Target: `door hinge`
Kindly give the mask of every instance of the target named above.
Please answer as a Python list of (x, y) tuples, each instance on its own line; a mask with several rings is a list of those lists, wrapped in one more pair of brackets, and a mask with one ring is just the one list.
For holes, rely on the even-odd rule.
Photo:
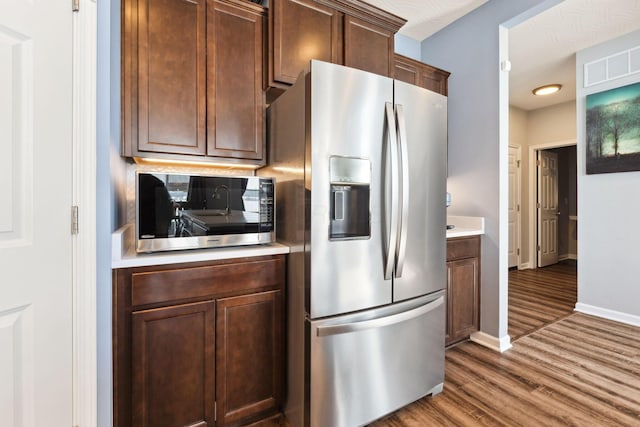
[(71, 209), (71, 234), (73, 235), (77, 235), (79, 231), (79, 219), (78, 206), (72, 206)]
[(72, 11), (74, 12), (78, 12), (79, 10), (80, 4), (80, 0), (72, 0)]
[(516, 251), (516, 253), (519, 257), (520, 253), (520, 251), (519, 247)]
[(520, 212), (520, 205), (518, 204), (516, 208), (516, 211), (519, 212)]
[(517, 160), (516, 163), (518, 169), (520, 166), (520, 160)]
[(536, 165), (539, 166), (540, 166), (541, 162), (540, 164), (540, 160), (536, 160)]
[(540, 202), (536, 203), (536, 206), (538, 209), (541, 208), (541, 204), (539, 203)]
[(537, 245), (537, 251), (540, 251), (541, 249), (540, 245)]

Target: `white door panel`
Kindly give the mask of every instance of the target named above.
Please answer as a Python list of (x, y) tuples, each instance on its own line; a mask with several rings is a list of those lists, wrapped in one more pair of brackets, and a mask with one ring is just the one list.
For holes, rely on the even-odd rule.
[(558, 262), (558, 242), (557, 238), (558, 230), (558, 158), (557, 154), (542, 150), (538, 152), (539, 163), (538, 170), (538, 267), (550, 265)]
[(3, 204), (0, 210), (0, 269), (3, 273), (0, 289), (0, 426), (70, 426), (72, 421), (72, 248), (69, 217), (72, 185), (71, 45), (72, 15), (70, 2), (57, 0), (4, 0), (0, 6), (0, 180)]
[(520, 147), (516, 146), (509, 146), (509, 206), (508, 210), (509, 214), (509, 249), (508, 253), (509, 261), (509, 267), (519, 266), (521, 240), (520, 235), (521, 226), (520, 223), (520, 196), (521, 192), (520, 183)]

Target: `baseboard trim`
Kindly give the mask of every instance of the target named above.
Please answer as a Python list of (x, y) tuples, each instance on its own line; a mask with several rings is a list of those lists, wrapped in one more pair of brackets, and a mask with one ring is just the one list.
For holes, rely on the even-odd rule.
[(576, 303), (575, 311), (619, 322), (635, 326), (640, 326), (640, 316), (630, 314), (608, 309), (581, 303)]
[(525, 263), (523, 263), (519, 265), (518, 269), (520, 270), (529, 269), (531, 268), (529, 262)]
[(476, 343), (486, 347), (500, 353), (504, 352), (512, 347), (510, 340), (510, 336), (508, 335), (498, 338), (488, 334), (481, 331), (471, 333), (470, 340)]
[(568, 254), (567, 257), (567, 259), (574, 260), (578, 260), (578, 255), (576, 254)]

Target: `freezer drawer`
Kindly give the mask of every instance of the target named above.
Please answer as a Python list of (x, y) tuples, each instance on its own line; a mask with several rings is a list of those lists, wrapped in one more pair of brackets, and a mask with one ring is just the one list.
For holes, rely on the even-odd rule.
[(430, 393), (441, 392), (444, 379), (444, 338), (445, 328), (444, 291), (382, 308), (334, 318), (306, 322), (310, 341), (309, 426), (351, 427), (366, 424)]

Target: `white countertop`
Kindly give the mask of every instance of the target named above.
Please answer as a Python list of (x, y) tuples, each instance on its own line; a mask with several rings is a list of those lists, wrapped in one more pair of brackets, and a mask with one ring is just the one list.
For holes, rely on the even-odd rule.
[(471, 236), (476, 235), (481, 235), (485, 233), (484, 228), (484, 217), (453, 216), (447, 216), (447, 225), (454, 225), (454, 229), (447, 230), (446, 235), (447, 238)]
[(285, 254), (290, 252), (289, 246), (277, 243), (258, 245), (203, 249), (137, 254), (134, 249), (133, 234), (133, 229), (132, 225), (126, 225), (112, 233), (112, 268), (122, 268), (169, 264), (219, 260), (236, 258), (264, 256), (268, 255)]

